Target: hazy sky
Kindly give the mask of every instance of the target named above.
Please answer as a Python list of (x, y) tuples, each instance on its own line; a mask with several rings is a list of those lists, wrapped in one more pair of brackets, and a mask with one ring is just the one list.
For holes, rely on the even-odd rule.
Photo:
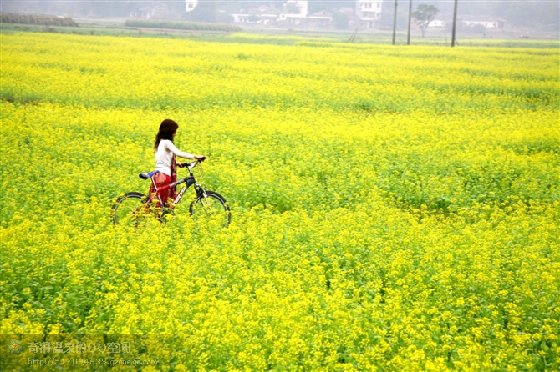
[[(142, 8), (148, 8), (160, 5), (173, 9), (172, 14), (181, 15), (186, 15), (184, 1), (169, 0), (163, 1), (155, 1), (145, 0), (141, 1), (107, 0), (86, 1), (82, 0), (28, 0), (24, 1), (8, 0), (2, 0), (1, 7), (3, 12), (38, 12), (58, 15), (75, 16), (108, 17), (128, 17), (132, 11)], [(553, 31), (558, 29), (560, 8), (560, 1), (556, 0), (459, 0), (459, 17), (501, 18), (510, 26), (539, 27)], [(219, 8), (231, 11), (237, 9), (253, 7), (263, 4), (272, 5), (280, 8), (284, 0), (254, 1), (208, 0), (200, 0), (199, 8), (205, 7), (214, 11)], [(337, 0), (310, 0), (309, 5), (310, 12), (323, 9), (334, 11), (341, 7), (354, 7), (355, 1)], [(440, 16), (451, 14), (454, 0), (413, 0), (413, 8), (422, 3), (435, 5), (440, 11)], [(384, 9), (383, 16), (385, 22), (392, 22), (392, 13), (394, 6), (394, 0), (385, 0), (383, 5)], [(408, 11), (409, 0), (398, 0), (399, 8), (399, 16), (405, 17)]]

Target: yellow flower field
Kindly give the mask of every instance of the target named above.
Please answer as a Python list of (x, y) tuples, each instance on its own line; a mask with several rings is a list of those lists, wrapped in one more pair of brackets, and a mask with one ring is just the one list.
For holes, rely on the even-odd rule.
[[(2, 151), (1, 244), (2, 369), (73, 367), (81, 369), (210, 370), (558, 370), (560, 324), (560, 48), (444, 48), (433, 46), (398, 47), (303, 39), (282, 45), (254, 35), (225, 41), (0, 32), (1, 64), (0, 82)], [(147, 192), (148, 184), (137, 175), (153, 169), (153, 140), (160, 122), (169, 116), (180, 124), (175, 144), (184, 150), (209, 156), (196, 175), (205, 186), (222, 194), (232, 209), (233, 223), (225, 229), (193, 222), (186, 209), (162, 225), (154, 219), (140, 229), (111, 225), (110, 210), (115, 198), (127, 191)]]

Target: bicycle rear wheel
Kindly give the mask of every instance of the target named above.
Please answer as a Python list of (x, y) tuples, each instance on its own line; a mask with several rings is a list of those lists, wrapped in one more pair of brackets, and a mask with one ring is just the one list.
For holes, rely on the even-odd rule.
[(228, 226), (231, 221), (231, 211), (224, 198), (220, 195), (212, 191), (206, 191), (205, 196), (203, 195), (198, 196), (191, 204), (189, 210), (191, 215), (196, 222), (201, 222), (205, 223), (214, 222), (225, 227)]
[(112, 207), (112, 220), (113, 224), (119, 224), (136, 227), (150, 215), (150, 206), (147, 202), (147, 197), (141, 193), (135, 192), (130, 192), (118, 198)]

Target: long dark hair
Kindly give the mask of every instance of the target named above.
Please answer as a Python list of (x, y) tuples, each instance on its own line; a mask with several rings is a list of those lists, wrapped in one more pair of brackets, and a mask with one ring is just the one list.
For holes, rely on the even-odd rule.
[(178, 124), (174, 121), (170, 119), (166, 119), (161, 122), (158, 133), (155, 138), (155, 142), (154, 147), (156, 151), (161, 139), (173, 140), (173, 136), (178, 128)]

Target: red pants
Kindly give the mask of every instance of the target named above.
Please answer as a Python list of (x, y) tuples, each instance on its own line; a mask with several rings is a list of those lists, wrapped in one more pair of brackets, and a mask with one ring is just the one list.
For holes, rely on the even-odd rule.
[[(159, 173), (153, 176), (153, 180), (157, 188), (157, 194), (163, 203), (166, 204), (169, 198), (175, 198), (174, 191), (168, 186), (171, 182), (171, 177), (163, 173)], [(150, 188), (150, 195), (156, 192), (153, 182)], [(158, 205), (159, 208), (159, 202)]]

